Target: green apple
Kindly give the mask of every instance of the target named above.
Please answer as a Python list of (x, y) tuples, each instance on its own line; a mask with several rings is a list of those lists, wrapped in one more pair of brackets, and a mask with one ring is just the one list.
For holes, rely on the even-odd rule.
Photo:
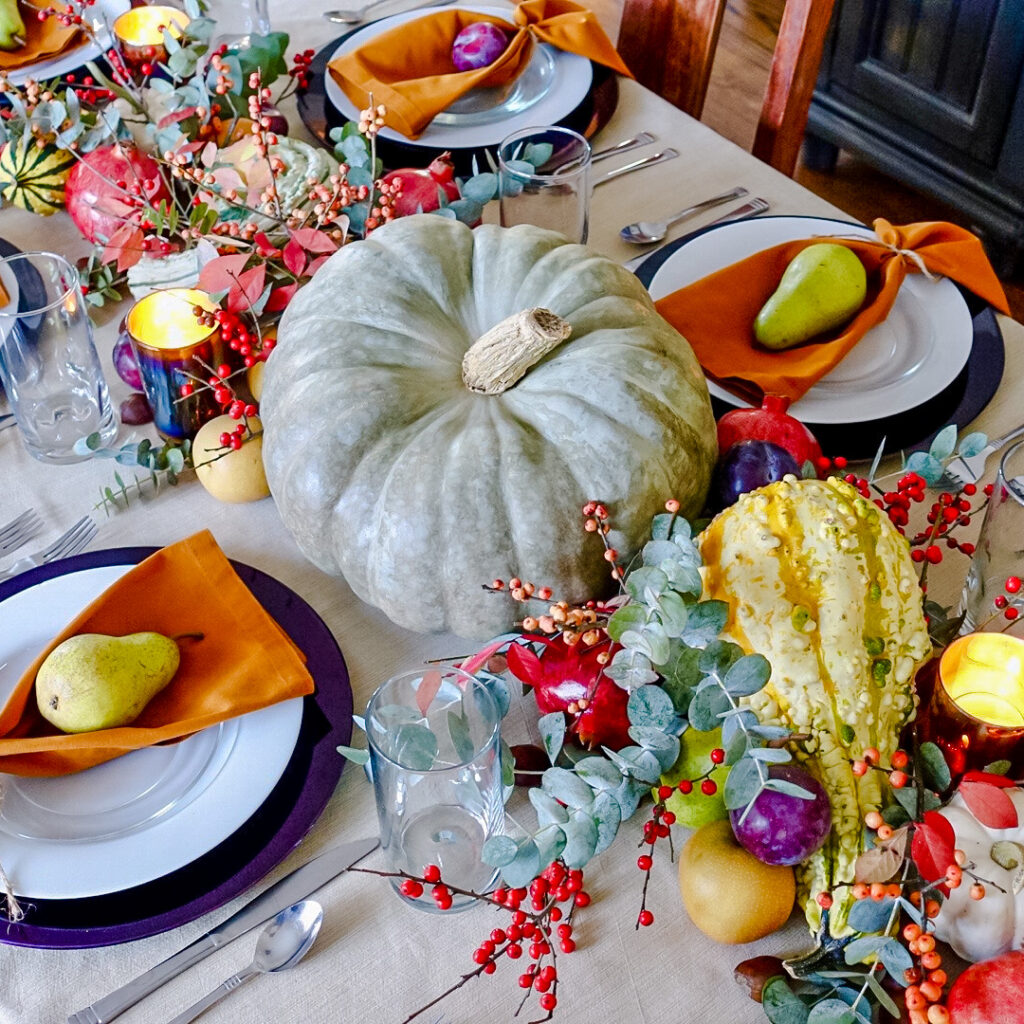
[[(728, 814), (724, 804), (723, 791), (725, 780), (730, 770), (729, 766), (719, 765), (709, 777), (717, 784), (717, 791), (710, 797), (701, 792), (699, 783), (695, 784), (693, 791), (687, 795), (677, 791), (666, 801), (666, 808), (676, 814), (676, 822), (684, 827), (697, 828), (710, 822), (726, 818)], [(675, 786), (682, 779), (692, 779), (703, 775), (711, 763), (710, 756), (711, 750), (722, 746), (721, 728), (706, 732), (690, 728), (680, 737), (680, 755), (671, 769), (661, 777), (661, 784)]]

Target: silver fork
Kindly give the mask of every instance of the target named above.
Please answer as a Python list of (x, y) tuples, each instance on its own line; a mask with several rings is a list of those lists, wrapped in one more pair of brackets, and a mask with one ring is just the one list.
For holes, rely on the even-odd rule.
[(98, 528), (90, 516), (84, 516), (49, 546), (35, 553), (18, 560), (0, 574), (0, 583), (32, 568), (74, 555), (83, 550), (98, 532)]
[(1024, 434), (1024, 424), (1002, 436), (991, 440), (988, 444), (976, 454), (965, 457), (958, 456), (947, 465), (944, 475), (951, 484), (961, 488), (967, 484), (975, 484), (982, 474), (988, 458), (1012, 440)]
[(43, 519), (31, 508), (16, 517), (0, 529), (0, 556), (15, 550), (40, 531), (43, 525)]

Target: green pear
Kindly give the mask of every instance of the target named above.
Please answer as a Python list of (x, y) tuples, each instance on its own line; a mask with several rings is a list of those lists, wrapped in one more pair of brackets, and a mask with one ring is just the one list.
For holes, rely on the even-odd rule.
[[(716, 784), (716, 792), (709, 796), (701, 791), (699, 781), (688, 795), (677, 790), (665, 801), (667, 809), (675, 813), (677, 823), (685, 827), (698, 828), (705, 824), (729, 816), (724, 801), (724, 785), (731, 767), (723, 764), (713, 769), (710, 777)], [(720, 727), (706, 732), (689, 727), (680, 738), (680, 753), (674, 765), (660, 779), (661, 785), (676, 787), (681, 779), (692, 779), (701, 777), (711, 765), (710, 754), (713, 749), (722, 747), (722, 733)], [(658, 786), (651, 792), (657, 797)]]
[(818, 243), (805, 248), (787, 266), (777, 288), (755, 318), (754, 333), (759, 344), (774, 350), (787, 349), (844, 324), (858, 311), (865, 299), (867, 290), (866, 272), (860, 258), (848, 247), (832, 243)]
[(40, 666), (35, 681), (37, 705), (42, 716), (64, 733), (79, 733), (128, 725), (136, 719), (148, 702), (170, 682), (178, 668), (180, 657), (177, 641), (155, 632), (141, 632), (121, 637), (90, 633), (72, 636), (53, 649)]

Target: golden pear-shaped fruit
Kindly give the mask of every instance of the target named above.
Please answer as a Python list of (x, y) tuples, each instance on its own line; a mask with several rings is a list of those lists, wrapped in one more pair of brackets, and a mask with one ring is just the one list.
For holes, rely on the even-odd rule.
[(42, 716), (64, 733), (79, 733), (128, 725), (136, 719), (148, 702), (170, 682), (179, 667), (180, 655), (176, 641), (157, 632), (140, 632), (120, 637), (93, 633), (79, 634), (66, 639), (49, 653), (37, 672), (35, 686), (37, 705)]
[(262, 423), (256, 415), (248, 418), (249, 425), (257, 436), (245, 441), (239, 450), (225, 449), (220, 440), (221, 433), (230, 433), (240, 422), (227, 415), (221, 415), (205, 423), (197, 433), (192, 443), (192, 459), (198, 478), (209, 493), (219, 500), (231, 503), (249, 502), (267, 497), (270, 493), (263, 466), (262, 455)]
[(792, 347), (844, 324), (859, 310), (865, 299), (867, 290), (866, 270), (860, 259), (849, 247), (833, 243), (818, 243), (803, 249), (787, 266), (777, 288), (756, 316), (753, 333), (760, 344), (771, 349), (780, 350)]

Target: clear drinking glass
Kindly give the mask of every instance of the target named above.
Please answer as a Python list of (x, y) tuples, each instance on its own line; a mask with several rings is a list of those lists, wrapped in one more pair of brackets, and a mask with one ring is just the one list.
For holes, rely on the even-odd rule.
[[(458, 668), (448, 668), (409, 671), (389, 679), (374, 693), (367, 708), (365, 722), (382, 845), (393, 869), (419, 876), (427, 864), (438, 864), (445, 883), (476, 892), (487, 892), (497, 879), (497, 870), (483, 863), (481, 852), (486, 840), (502, 831), (504, 816), (500, 758), (500, 716), (496, 701), (483, 683)], [(473, 900), (453, 894), (453, 909), (469, 906)], [(407, 900), (422, 909), (436, 909), (431, 899)], [(397, 892), (402, 880), (391, 879)]]
[(1024, 441), (1019, 441), (1007, 450), (1001, 458), (993, 492), (988, 505), (962, 594), (960, 610), (965, 616), (961, 631), (962, 635), (980, 629), (1001, 629), (1007, 623), (992, 603), (998, 595), (1004, 595), (1010, 604), (1024, 613), (1024, 589), (1014, 594), (1007, 594), (1004, 588), (1008, 576), (1024, 577)]
[(211, 48), (225, 42), (230, 46), (247, 47), (250, 35), (267, 35), (270, 31), (270, 23), (268, 9), (268, 0), (206, 0), (207, 16), (216, 22)]
[(0, 280), (8, 300), (0, 309), (0, 377), (25, 444), (35, 459), (57, 463), (74, 463), (89, 456), (75, 453), (74, 444), (79, 440), (97, 431), (106, 445), (116, 436), (117, 424), (95, 347), (76, 269), (63, 257), (50, 253), (30, 251), (0, 260)]
[(506, 227), (518, 224), (532, 224), (558, 231), (574, 242), (587, 242), (589, 222), (591, 147), (584, 137), (569, 129), (558, 127), (525, 128), (505, 138), (498, 148), (500, 208), (501, 224)]

